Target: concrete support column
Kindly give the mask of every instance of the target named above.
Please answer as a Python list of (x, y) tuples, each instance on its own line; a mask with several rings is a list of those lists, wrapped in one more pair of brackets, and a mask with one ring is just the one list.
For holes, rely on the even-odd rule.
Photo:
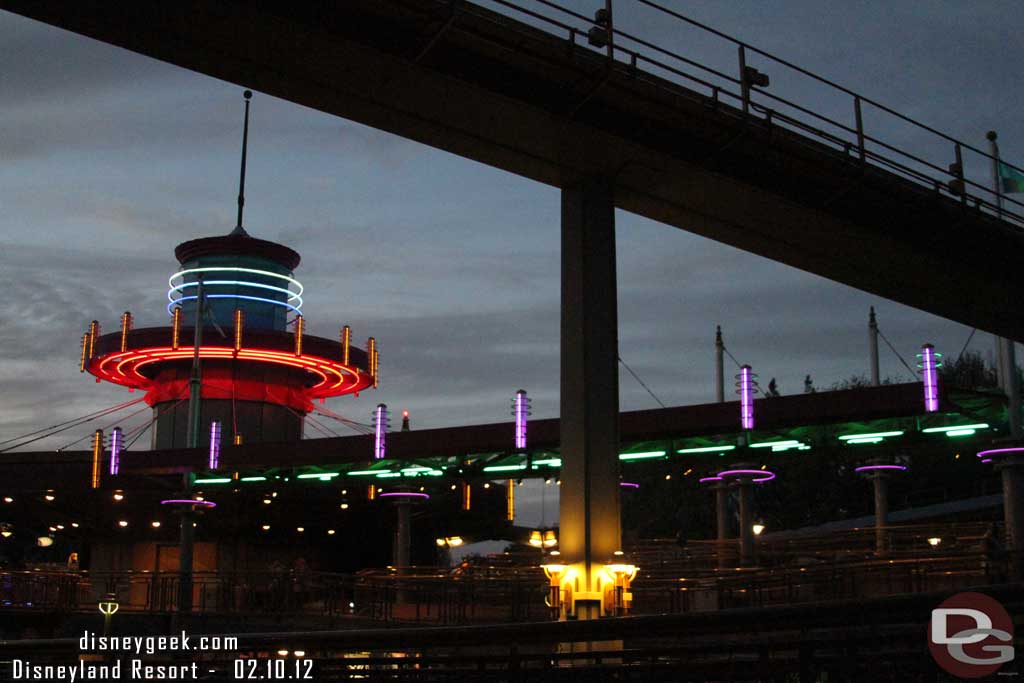
[(742, 478), (738, 484), (739, 488), (740, 546), (740, 560), (741, 566), (749, 566), (753, 564), (754, 560), (753, 508), (752, 480), (748, 478)]
[(723, 567), (727, 565), (727, 556), (726, 543), (728, 539), (728, 523), (727, 514), (728, 484), (724, 482), (718, 482), (715, 487), (716, 538), (717, 540), (716, 552), (719, 567)]
[(410, 563), (411, 551), (410, 512), (411, 505), (406, 501), (396, 502), (396, 524), (393, 547), (393, 565), (398, 568), (408, 567)]
[(1004, 388), (1008, 398), (1008, 424), (1012, 439), (1021, 439), (1021, 417), (1020, 412), (1021, 402), (1020, 389), (1018, 380), (1015, 356), (1015, 344), (1014, 340), (1003, 338), (1002, 343), (1003, 364), (1005, 368)]
[(1009, 553), (1011, 577), (1018, 579), (1024, 576), (1024, 455), (1014, 455), (1007, 458), (1001, 465), (1001, 473), (1004, 501), (1004, 517), (1006, 548)]
[(889, 505), (887, 480), (884, 474), (876, 473), (873, 477), (876, 541), (876, 556), (885, 557), (888, 551), (888, 535), (887, 530)]
[[(619, 469), (617, 307), (614, 213), (611, 183), (601, 179), (587, 179), (562, 190), (561, 387), (561, 429), (560, 548), (562, 559), (576, 571), (581, 592), (593, 591), (605, 563), (621, 546)], [(577, 603), (577, 618), (586, 619), (600, 617), (600, 601), (588, 599)]]

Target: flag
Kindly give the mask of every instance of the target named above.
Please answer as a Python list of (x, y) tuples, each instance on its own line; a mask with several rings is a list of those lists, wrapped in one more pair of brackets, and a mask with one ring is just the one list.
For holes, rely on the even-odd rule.
[(1024, 193), (1024, 173), (1023, 173), (1000, 162), (999, 165), (999, 171), (1001, 188), (1003, 193)]

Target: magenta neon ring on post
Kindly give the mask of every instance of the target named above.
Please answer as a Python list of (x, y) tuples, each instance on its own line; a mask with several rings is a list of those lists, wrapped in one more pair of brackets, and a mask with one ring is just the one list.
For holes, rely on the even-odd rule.
[(710, 477), (699, 478), (699, 483), (704, 483), (718, 481), (722, 481), (722, 476), (712, 476)]
[(379, 497), (410, 498), (430, 499), (429, 494), (420, 492), (387, 492), (378, 494)]
[(892, 470), (905, 471), (909, 468), (905, 466), (892, 464), (879, 464), (875, 465), (868, 465), (855, 468), (856, 473), (884, 470)]
[(753, 482), (758, 483), (770, 481), (776, 478), (776, 474), (770, 471), (764, 470), (753, 470), (741, 469), (739, 470), (730, 470), (719, 472), (717, 476), (723, 479), (730, 476), (741, 477), (747, 475), (751, 476)]
[(190, 499), (169, 499), (161, 501), (161, 505), (190, 505), (211, 508), (211, 509), (217, 506), (217, 504), (211, 501)]
[(620, 482), (620, 487), (625, 488), (630, 488), (637, 489), (641, 487), (638, 483), (628, 482)]
[(1011, 447), (1007, 448), (1003, 448), (986, 450), (977, 453), (975, 457), (982, 458), (988, 458), (990, 459), (994, 456), (1007, 456), (1016, 453), (1020, 453), (1024, 454), (1024, 447)]

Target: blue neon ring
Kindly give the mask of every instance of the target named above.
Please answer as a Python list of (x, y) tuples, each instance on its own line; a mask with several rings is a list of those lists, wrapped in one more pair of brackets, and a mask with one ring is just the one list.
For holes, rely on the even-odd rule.
[[(244, 295), (230, 294), (215, 294), (205, 295), (203, 297), (212, 299), (219, 298), (230, 298), (250, 300), (281, 306), (294, 311), (296, 314), (301, 315), (301, 310), (293, 305), (287, 303), (264, 298)], [(186, 296), (169, 302), (167, 309), (169, 314), (173, 315), (173, 307), (187, 300), (196, 300), (198, 296)]]
[[(266, 289), (286, 294), (289, 296), (288, 301), (298, 300), (297, 306), (300, 307), (303, 303), (302, 297), (298, 294), (288, 289), (254, 282), (235, 280), (225, 280), (223, 281), (214, 281), (204, 282), (204, 286), (227, 285), (236, 285)], [(170, 288), (167, 294), (169, 301), (174, 301), (173, 293), (184, 290), (187, 287), (197, 287), (199, 282), (184, 282)]]

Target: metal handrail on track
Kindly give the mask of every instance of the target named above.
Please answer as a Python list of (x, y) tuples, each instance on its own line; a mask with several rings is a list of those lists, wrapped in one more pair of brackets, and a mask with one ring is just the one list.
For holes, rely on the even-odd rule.
[[(1024, 229), (1024, 204), (966, 176), (964, 154), (968, 152), (979, 157), (990, 169), (994, 159), (990, 154), (838, 83), (650, 0), (635, 0), (640, 4), (734, 45), (738, 51), (738, 72), (731, 75), (615, 27), (603, 27), (594, 19), (563, 6), (553, 0), (528, 0), (533, 4), (560, 15), (563, 21), (512, 0), (486, 0), (489, 4), (508, 10), (517, 17), (525, 17), (558, 34), (565, 33), (573, 46), (585, 46), (588, 42), (577, 40), (595, 26), (607, 30), (611, 40), (610, 53), (618, 65), (623, 57), (633, 76), (657, 87), (664, 87), (664, 80), (638, 70), (641, 64), (709, 90), (708, 96), (716, 103), (725, 97), (738, 103), (744, 115), (759, 118), (770, 124), (782, 125), (850, 155), (854, 152), (859, 163), (887, 170), (929, 190), (959, 201), (966, 207), (996, 217), (1019, 229)], [(845, 123), (749, 83), (744, 75), (747, 53), (756, 55), (797, 73), (852, 99), (854, 124)], [(865, 129), (863, 111), (865, 105), (953, 146), (951, 166), (946, 168), (924, 158), (920, 153), (904, 149)], [(472, 4), (452, 4), (450, 0), (436, 0), (461, 12), (472, 12)], [(1024, 173), (1024, 168), (1000, 160), (1006, 167)], [(768, 104), (782, 106), (792, 111), (780, 112)], [(686, 72), (686, 68), (699, 70), (702, 75)], [(581, 23), (584, 27), (574, 26), (568, 20)], [(833, 133), (818, 126), (835, 128)], [(619, 38), (631, 46), (621, 45)]]

